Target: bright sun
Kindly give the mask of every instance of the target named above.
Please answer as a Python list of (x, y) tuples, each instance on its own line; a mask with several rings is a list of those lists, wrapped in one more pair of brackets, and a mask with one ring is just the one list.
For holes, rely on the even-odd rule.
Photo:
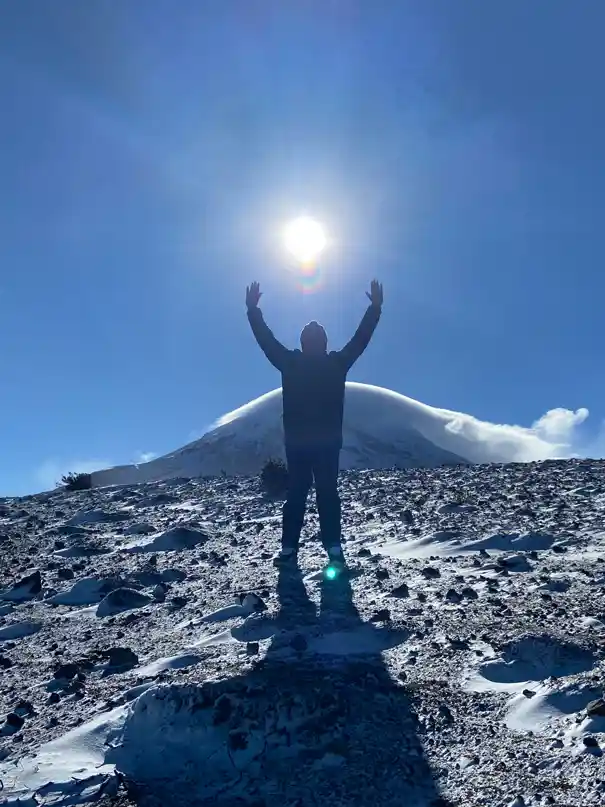
[(284, 238), (286, 249), (301, 263), (311, 263), (316, 260), (325, 247), (327, 242), (325, 231), (321, 224), (315, 220), (305, 216), (292, 221), (285, 227)]

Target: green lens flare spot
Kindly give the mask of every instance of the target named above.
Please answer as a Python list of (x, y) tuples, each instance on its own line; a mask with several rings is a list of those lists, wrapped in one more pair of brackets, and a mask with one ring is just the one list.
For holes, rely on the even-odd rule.
[(325, 571), (325, 575), (327, 579), (331, 580), (335, 579), (337, 575), (337, 571), (335, 567), (331, 566), (328, 566)]

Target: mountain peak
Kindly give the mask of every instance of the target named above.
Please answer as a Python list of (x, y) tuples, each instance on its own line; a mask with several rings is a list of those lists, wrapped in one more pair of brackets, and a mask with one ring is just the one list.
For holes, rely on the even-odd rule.
[[(436, 428), (434, 410), (391, 390), (355, 382), (346, 382), (341, 469), (370, 469), (428, 467), (466, 463), (468, 459), (450, 448), (444, 426)], [(205, 435), (175, 451), (142, 464), (120, 466), (92, 473), (93, 487), (121, 484), (131, 484), (180, 477), (214, 476), (223, 473), (230, 475), (255, 475), (270, 457), (284, 457), (282, 421), (282, 395), (280, 387), (222, 416)]]

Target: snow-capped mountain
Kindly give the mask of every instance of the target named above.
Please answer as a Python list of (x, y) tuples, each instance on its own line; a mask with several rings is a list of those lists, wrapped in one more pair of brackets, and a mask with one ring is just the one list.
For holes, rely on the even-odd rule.
[[(341, 467), (345, 469), (370, 469), (426, 467), (464, 463), (470, 459), (469, 454), (459, 452), (451, 446), (453, 435), (444, 428), (453, 418), (439, 420), (435, 410), (387, 389), (349, 381), (346, 390)], [(209, 432), (199, 439), (175, 451), (146, 463), (120, 466), (92, 473), (93, 487), (153, 481), (181, 477), (214, 476), (224, 472), (228, 475), (252, 475), (258, 473), (269, 457), (283, 457), (282, 405), (281, 388), (266, 394), (222, 417)]]

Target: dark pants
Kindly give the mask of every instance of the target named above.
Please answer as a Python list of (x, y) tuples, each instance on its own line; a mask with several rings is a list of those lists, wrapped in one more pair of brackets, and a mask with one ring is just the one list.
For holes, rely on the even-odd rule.
[(283, 508), (282, 548), (297, 549), (303, 524), (308, 494), (314, 479), (322, 542), (326, 550), (341, 545), (341, 506), (337, 487), (340, 447), (332, 446), (316, 448), (286, 446), (286, 453), (289, 480), (287, 499)]

